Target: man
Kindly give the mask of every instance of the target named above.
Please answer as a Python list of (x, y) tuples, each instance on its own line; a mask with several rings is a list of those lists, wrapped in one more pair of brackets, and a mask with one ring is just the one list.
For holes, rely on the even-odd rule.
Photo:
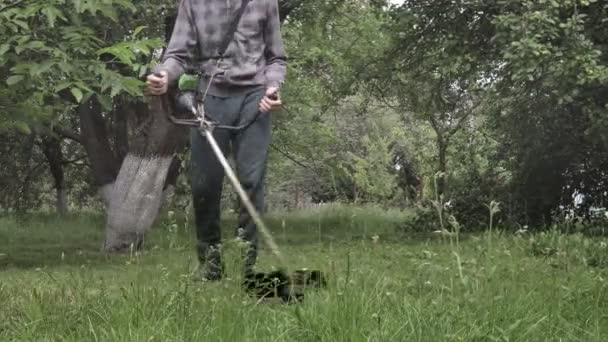
[[(154, 95), (164, 95), (173, 86), (189, 65), (198, 63), (204, 73), (199, 90), (209, 88), (204, 104), (205, 111), (221, 124), (237, 126), (252, 122), (246, 129), (236, 132), (217, 128), (213, 133), (223, 152), (227, 154), (230, 144), (234, 154), (238, 178), (258, 211), (262, 212), (264, 205), (264, 182), (271, 130), (270, 113), (281, 108), (279, 90), (285, 79), (286, 69), (286, 58), (281, 35), (277, 0), (250, 0), (247, 4), (237, 29), (219, 63), (219, 50), (229, 31), (230, 23), (240, 9), (243, 0), (181, 0), (174, 29), (162, 62), (155, 70), (163, 77), (147, 76), (148, 91)], [(220, 202), (222, 190), (224, 171), (205, 138), (194, 128), (191, 132), (191, 183), (198, 243), (199, 268), (203, 280), (219, 280), (222, 276), (220, 220)], [(241, 206), (238, 220), (237, 237), (246, 241), (249, 247), (245, 256), (245, 273), (252, 272), (257, 258), (257, 228), (245, 208)]]

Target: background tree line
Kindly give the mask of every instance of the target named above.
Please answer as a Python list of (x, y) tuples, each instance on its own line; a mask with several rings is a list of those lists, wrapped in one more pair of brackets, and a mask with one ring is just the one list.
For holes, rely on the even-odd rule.
[[(282, 94), (287, 108), (274, 117), (274, 134), (268, 180), (269, 210), (293, 209), (321, 202), (338, 201), (398, 207), (416, 207), (419, 217), (427, 221), (434, 206), (444, 208), (468, 230), (485, 225), (490, 201), (500, 202), (502, 223), (540, 227), (555, 221), (571, 209), (587, 216), (590, 207), (602, 207), (606, 193), (608, 68), (608, 3), (589, 0), (418, 0), (392, 6), (385, 1), (343, 0), (318, 1), (281, 0), (280, 5), (289, 64), (288, 80)], [(115, 183), (134, 185), (158, 195), (158, 203), (183, 210), (189, 210), (188, 160), (186, 134), (163, 121), (163, 102), (146, 101), (143, 94), (143, 78), (161, 54), (175, 15), (176, 0), (45, 0), (8, 0), (0, 4), (0, 209), (7, 214), (54, 208), (60, 213), (86, 209), (111, 211)], [(108, 227), (141, 225), (144, 232), (148, 223), (128, 223), (122, 217)], [(574, 209), (573, 196), (585, 193), (584, 204)], [(158, 161), (143, 167), (141, 161), (160, 155)], [(233, 205), (235, 198), (227, 191), (226, 208)], [(117, 209), (108, 217), (121, 217), (127, 209)], [(143, 206), (157, 214), (157, 205), (148, 203)], [(149, 181), (141, 175), (156, 170)]]

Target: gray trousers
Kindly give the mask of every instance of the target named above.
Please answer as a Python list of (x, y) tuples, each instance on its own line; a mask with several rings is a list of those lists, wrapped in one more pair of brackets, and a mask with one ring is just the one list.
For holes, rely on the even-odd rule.
[[(198, 246), (198, 254), (201, 265), (206, 263), (209, 273), (220, 272), (221, 258), (220, 200), (223, 188), (224, 170), (205, 137), (196, 129), (191, 130), (191, 182)], [(259, 213), (264, 211), (264, 184), (271, 131), (270, 113), (261, 113), (254, 122), (242, 131), (215, 129), (212, 134), (226, 157), (231, 150), (236, 162), (236, 173), (240, 182)], [(264, 89), (259, 89), (244, 95), (227, 97), (207, 96), (204, 104), (206, 113), (221, 124), (236, 126), (251, 122), (258, 113), (259, 103), (264, 95)], [(250, 244), (245, 256), (245, 272), (250, 271), (256, 262), (258, 245), (257, 228), (244, 206), (240, 205), (236, 235)]]

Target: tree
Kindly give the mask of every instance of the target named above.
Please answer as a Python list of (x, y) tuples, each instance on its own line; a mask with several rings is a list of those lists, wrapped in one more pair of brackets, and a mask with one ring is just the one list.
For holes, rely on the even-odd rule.
[(391, 10), (392, 18), (384, 28), (392, 41), (372, 68), (367, 68), (369, 88), (390, 107), (402, 114), (405, 123), (412, 122), (406, 117), (410, 115), (427, 122), (434, 131), (437, 157), (436, 172), (442, 175), (438, 182), (438, 193), (442, 195), (448, 192), (446, 180), (450, 173), (448, 166), (448, 152), (451, 140), (464, 126), (471, 125), (472, 116), (479, 113), (485, 98), (485, 94), (492, 76), (493, 66), (490, 41), (491, 27), (490, 22), (494, 12), (489, 4), (478, 1), (421, 1), (414, 4), (407, 4)]
[[(598, 168), (604, 165), (605, 136), (602, 132), (606, 110), (606, 40), (604, 16), (607, 9), (602, 3), (591, 1), (528, 1), (498, 2), (463, 0), (459, 1), (424, 1), (408, 3), (393, 11), (394, 24), (389, 27), (396, 40), (383, 63), (394, 66), (389, 76), (379, 80), (393, 80), (378, 86), (385, 97), (387, 85), (401, 93), (409, 91), (401, 103), (388, 94), (394, 105), (407, 104), (413, 112), (425, 113), (436, 134), (439, 171), (443, 171), (442, 145), (454, 135), (446, 123), (461, 128), (459, 117), (464, 119), (468, 133), (478, 128), (486, 129), (499, 142), (493, 163), (511, 175), (509, 191), (501, 194), (502, 200), (511, 203), (529, 224), (538, 225), (550, 222), (559, 205), (569, 203), (573, 191), (580, 190), (582, 181), (587, 188), (601, 189), (590, 184), (602, 184), (582, 174), (599, 175)], [(454, 114), (459, 104), (464, 105), (461, 114)], [(454, 96), (460, 93), (469, 97), (463, 101)], [(478, 117), (465, 118), (476, 112)], [(477, 111), (472, 111), (465, 106), (473, 106)]]
[[(147, 133), (162, 134), (145, 106), (141, 106), (143, 85), (141, 78), (146, 72), (153, 50), (160, 46), (161, 39), (139, 38), (146, 27), (137, 25), (138, 21), (148, 21), (162, 11), (162, 2), (147, 1), (142, 7), (151, 6), (157, 13), (147, 12), (148, 19), (130, 1), (122, 0), (97, 2), (57, 1), (16, 1), (1, 9), (0, 15), (7, 24), (0, 33), (5, 43), (1, 47), (2, 71), (9, 74), (3, 91), (9, 95), (11, 108), (1, 108), (1, 120), (5, 127), (19, 127), (26, 133), (34, 132), (43, 136), (43, 149), (51, 164), (58, 192), (58, 203), (63, 202), (63, 188), (60, 169), (55, 158), (60, 156), (61, 146), (55, 135), (80, 142), (88, 155), (93, 174), (107, 204), (110, 218), (118, 217), (112, 209), (118, 207), (112, 188), (128, 150), (135, 153), (143, 151), (158, 152)], [(130, 26), (123, 25), (127, 16), (131, 16)], [(167, 170), (160, 171), (163, 185)], [(133, 162), (122, 169), (133, 168)], [(72, 120), (74, 112), (80, 120)], [(106, 242), (107, 249), (116, 250)], [(128, 128), (128, 120), (135, 124)], [(173, 127), (167, 123), (165, 131)], [(129, 142), (129, 133), (134, 138)]]
[(496, 32), (495, 38), (502, 62), (501, 68), (497, 69), (500, 81), (496, 87), (503, 97), (492, 116), (495, 127), (511, 156), (510, 167), (514, 173), (513, 193), (523, 217), (529, 224), (538, 225), (550, 223), (560, 205), (571, 206), (573, 192), (582, 191), (596, 196), (607, 190), (601, 179), (602, 169), (606, 162), (606, 124), (608, 84), (608, 38), (605, 19), (607, 7), (599, 1), (569, 1), (563, 0), (543, 3), (532, 1), (520, 1), (504, 7), (494, 21)]

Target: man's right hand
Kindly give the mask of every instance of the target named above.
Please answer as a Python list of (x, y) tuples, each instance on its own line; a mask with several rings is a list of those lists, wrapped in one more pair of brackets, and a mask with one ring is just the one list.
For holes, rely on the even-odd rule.
[(159, 75), (162, 77), (157, 77), (154, 73), (147, 76), (147, 82), (146, 82), (148, 90), (150, 94), (159, 96), (167, 93), (168, 87), (168, 75), (166, 71), (160, 71)]

